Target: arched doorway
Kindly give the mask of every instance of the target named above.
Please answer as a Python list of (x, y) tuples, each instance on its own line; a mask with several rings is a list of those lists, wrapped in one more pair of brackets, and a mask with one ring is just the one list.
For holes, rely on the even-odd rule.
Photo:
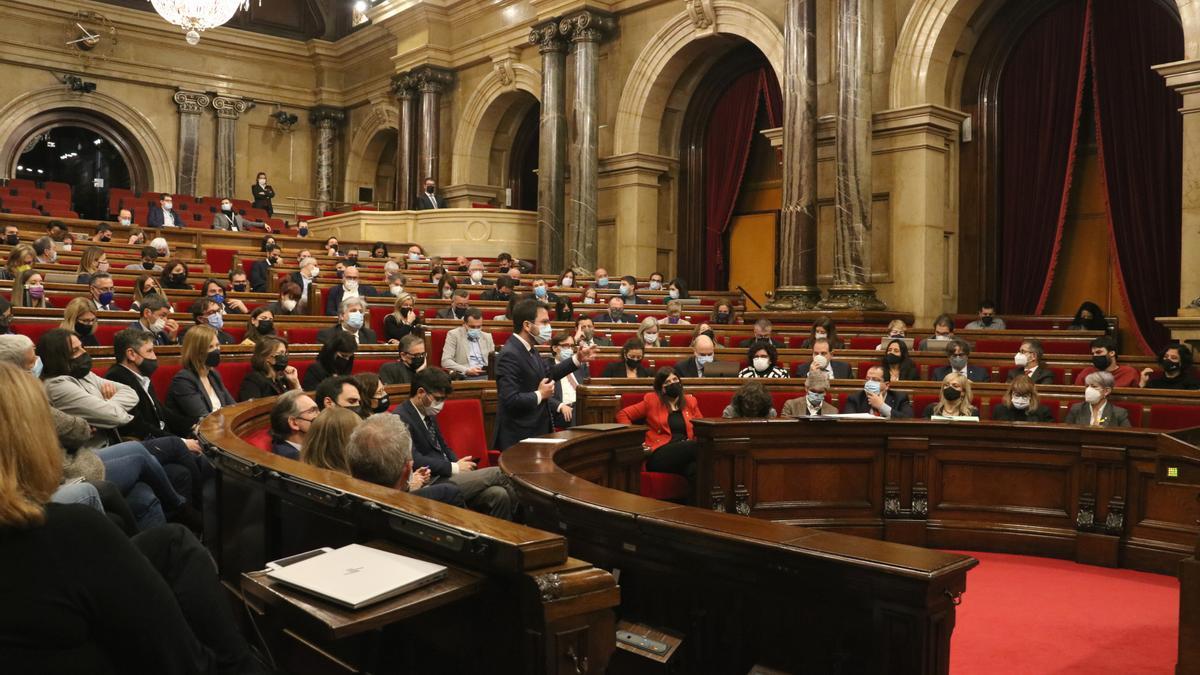
[(534, 105), (527, 110), (512, 140), (508, 171), (508, 186), (511, 191), (511, 208), (536, 212), (538, 196), (537, 173), (539, 162), (540, 122), (540, 105)]
[(23, 147), (13, 174), (17, 178), (65, 183), (71, 186), (71, 209), (83, 218), (102, 219), (108, 216), (106, 195), (109, 188), (132, 188), (130, 170), (121, 152), (113, 141), (94, 129), (71, 125), (54, 127), (32, 136)]

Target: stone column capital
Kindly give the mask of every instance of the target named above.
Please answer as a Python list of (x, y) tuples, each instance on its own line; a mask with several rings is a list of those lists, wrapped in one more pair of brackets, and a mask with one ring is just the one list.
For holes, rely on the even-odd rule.
[(345, 111), (341, 109), (327, 106), (321, 106), (310, 110), (310, 123), (317, 127), (326, 128), (332, 128), (344, 121), (346, 116)]
[(559, 20), (559, 32), (565, 37), (569, 36), (573, 42), (600, 42), (615, 30), (617, 23), (616, 17), (612, 14), (591, 8), (585, 9), (566, 15)]
[(226, 119), (238, 119), (240, 115), (251, 107), (249, 102), (241, 98), (222, 96), (219, 95), (212, 98), (212, 103), (213, 107), (218, 117)]
[(416, 89), (423, 94), (430, 93), (441, 94), (456, 80), (454, 71), (430, 65), (414, 68), (409, 74), (413, 81)]
[(393, 95), (402, 102), (411, 100), (415, 92), (415, 84), (412, 77), (407, 73), (402, 73), (392, 77), (391, 82), (391, 87)]
[(566, 36), (560, 30), (559, 18), (555, 18), (535, 25), (531, 30), (528, 40), (530, 45), (536, 45), (541, 54), (557, 52), (565, 52), (567, 48)]
[(212, 102), (211, 97), (206, 93), (181, 90), (177, 90), (173, 96), (173, 100), (177, 106), (180, 114), (201, 114)]

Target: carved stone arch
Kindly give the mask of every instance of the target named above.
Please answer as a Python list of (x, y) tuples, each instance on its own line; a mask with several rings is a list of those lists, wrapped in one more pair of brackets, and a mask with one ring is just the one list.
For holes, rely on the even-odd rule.
[[(396, 107), (382, 101), (378, 101), (370, 107), (361, 123), (356, 125), (349, 140), (344, 178), (344, 194), (346, 199), (352, 201), (357, 198), (359, 185), (374, 185), (379, 164), (387, 159), (382, 154), (388, 146), (393, 143), (398, 126), (398, 111)], [(376, 200), (387, 201), (391, 199), (390, 195), (375, 194)]]
[(726, 0), (714, 0), (710, 2), (692, 3), (688, 9), (669, 20), (649, 41), (638, 57), (621, 94), (614, 129), (614, 155), (621, 156), (632, 153), (657, 154), (664, 152), (659, 125), (676, 85), (711, 45), (713, 37), (734, 36), (754, 44), (765, 56), (775, 72), (778, 81), (783, 82), (784, 39), (782, 29), (765, 14), (748, 4)]
[(453, 143), (451, 182), (453, 186), (469, 186), (502, 185), (504, 181), (494, 181), (491, 152), (499, 133), (514, 133), (520, 124), (520, 118), (529, 106), (539, 102), (542, 84), (540, 72), (529, 66), (509, 60), (498, 60), (495, 69), (485, 77), (466, 102)]
[(116, 146), (129, 167), (134, 189), (144, 191), (172, 191), (175, 183), (175, 166), (154, 125), (147, 117), (116, 99), (98, 91), (84, 95), (70, 92), (61, 86), (29, 92), (12, 100), (0, 110), (0, 171), (5, 176), (14, 176), (16, 163), (29, 136), (51, 127), (66, 125), (85, 126), (110, 139)]

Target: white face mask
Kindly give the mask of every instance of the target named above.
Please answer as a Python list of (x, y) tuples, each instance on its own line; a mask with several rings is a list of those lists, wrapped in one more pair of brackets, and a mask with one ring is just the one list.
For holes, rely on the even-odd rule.
[(151, 325), (151, 329), (155, 332), (160, 332), (164, 330), (166, 323), (165, 319), (160, 318), (154, 321)]
[(827, 358), (823, 355), (817, 355), (813, 357), (812, 364), (812, 368), (819, 370), (825, 369), (828, 364)]
[(825, 332), (816, 332), (814, 335), (814, 339), (816, 340), (827, 339), (829, 335)]
[(644, 333), (643, 335), (645, 343), (649, 344), (653, 344), (657, 343), (658, 337), (658, 333)]
[(314, 279), (318, 277), (320, 272), (319, 268), (314, 266), (310, 268), (309, 273), (309, 278)]
[(595, 304), (596, 300), (592, 297), (585, 297), (584, 300), (584, 304)]
[(289, 312), (293, 311), (297, 305), (297, 301), (290, 298), (284, 298), (281, 303), (282, 308)]
[(436, 417), (444, 409), (444, 401), (439, 401), (425, 407), (424, 413), (426, 417)]
[(655, 290), (653, 291), (661, 290), (662, 286), (662, 282), (653, 280), (650, 281), (648, 286), (649, 290)]
[(1014, 362), (1016, 366), (1023, 368), (1028, 364), (1028, 356), (1023, 353), (1017, 353), (1014, 357)]
[(560, 286), (564, 287), (572, 287), (574, 282), (573, 278), (567, 278), (562, 279)]
[(769, 358), (765, 357), (757, 357), (753, 359), (753, 366), (756, 371), (763, 372), (767, 370), (770, 366), (770, 362)]
[(346, 291), (353, 292), (357, 291), (359, 283), (357, 279), (346, 279), (344, 282), (344, 287)]
[(395, 285), (390, 287), (390, 292), (393, 296), (398, 297), (404, 293), (404, 286)]
[(470, 277), (473, 281), (478, 282), (482, 279), (483, 275), (483, 271), (475, 270), (470, 273)]
[(1028, 409), (1031, 403), (1031, 400), (1029, 396), (1019, 396), (1013, 395), (1010, 400), (1012, 405), (1015, 409), (1024, 410)]
[(1099, 403), (1102, 397), (1102, 392), (1096, 387), (1089, 386), (1085, 389), (1084, 398), (1087, 403), (1093, 405)]

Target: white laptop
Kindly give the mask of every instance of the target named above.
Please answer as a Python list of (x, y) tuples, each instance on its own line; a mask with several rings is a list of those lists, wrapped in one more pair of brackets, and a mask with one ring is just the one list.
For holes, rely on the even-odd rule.
[(324, 548), (269, 563), (267, 576), (286, 585), (291, 586), (344, 606), (356, 609), (444, 579), (447, 567), (357, 544), (352, 544), (338, 549)]

